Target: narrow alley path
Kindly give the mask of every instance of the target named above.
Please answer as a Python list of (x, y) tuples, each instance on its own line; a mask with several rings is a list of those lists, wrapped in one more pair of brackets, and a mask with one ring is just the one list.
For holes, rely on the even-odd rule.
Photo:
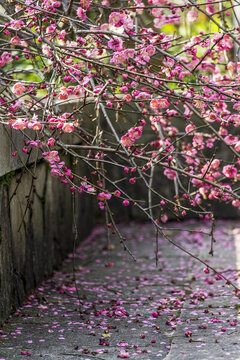
[[(174, 247), (164, 238), (159, 238), (158, 266), (155, 262), (155, 234), (150, 224), (137, 223), (123, 224), (119, 227), (126, 238), (126, 243), (136, 258), (136, 263), (123, 248), (114, 234), (109, 251), (106, 246), (106, 230), (99, 226), (77, 249), (75, 257), (71, 254), (65, 261), (61, 270), (56, 272), (52, 278), (44, 282), (29, 297), (24, 306), (11, 317), (0, 331), (0, 360), (26, 359), (83, 360), (115, 360), (122, 358), (141, 360), (197, 360), (240, 359), (240, 323), (238, 317), (240, 306), (239, 297), (234, 295), (233, 288), (221, 278), (221, 272), (237, 285), (240, 285), (240, 225), (232, 221), (218, 221), (215, 230), (214, 258), (209, 255), (210, 238), (201, 232), (210, 232), (209, 224), (203, 222), (189, 221), (183, 223), (169, 222), (166, 234), (217, 269), (220, 273), (216, 275), (201, 264)], [(174, 231), (181, 226), (182, 231)]]

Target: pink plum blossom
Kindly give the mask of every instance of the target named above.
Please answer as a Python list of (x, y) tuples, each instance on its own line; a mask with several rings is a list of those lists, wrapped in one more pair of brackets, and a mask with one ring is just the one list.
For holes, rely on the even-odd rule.
[(108, 41), (108, 43), (107, 44), (109, 48), (115, 51), (119, 51), (123, 49), (123, 40), (121, 38), (114, 36)]
[(117, 12), (112, 12), (109, 17), (109, 22), (110, 24), (115, 26), (116, 27), (121, 27), (124, 23), (124, 17), (121, 13)]
[(113, 195), (117, 197), (120, 197), (121, 196), (121, 192), (118, 190), (117, 190), (113, 192)]
[(165, 214), (161, 216), (161, 222), (166, 223), (168, 220), (168, 216)]
[(152, 100), (151, 99), (150, 106), (153, 110), (155, 110), (165, 108), (170, 106), (170, 104), (166, 98), (157, 98)]
[(176, 178), (177, 174), (174, 170), (170, 169), (168, 169), (168, 168), (164, 170), (164, 175), (168, 177), (168, 179), (172, 180)]
[(68, 122), (68, 123), (63, 124), (62, 129), (62, 131), (66, 133), (70, 133), (74, 131), (74, 127), (73, 123)]
[(129, 94), (127, 94), (123, 96), (123, 100), (129, 103), (130, 101), (131, 103), (132, 98), (133, 97)]
[(211, 163), (211, 169), (215, 169), (214, 170), (218, 168), (220, 165), (220, 160), (218, 159), (214, 159)]
[(110, 63), (113, 63), (117, 65), (118, 64), (122, 64), (126, 62), (127, 58), (124, 52), (122, 51), (123, 52), (118, 52), (114, 53), (114, 54), (111, 60), (110, 59)]
[(15, 37), (11, 38), (10, 43), (15, 46), (18, 45), (22, 44), (21, 43), (21, 39), (17, 36), (13, 36)]
[(51, 176), (58, 178), (62, 178), (64, 176), (60, 169), (55, 166), (52, 166), (51, 169), (50, 174), (51, 172)]
[(116, 308), (113, 312), (114, 315), (120, 317), (124, 317), (128, 315), (128, 313), (122, 308)]
[(234, 147), (235, 150), (239, 152), (240, 150), (240, 141), (237, 141)]
[(196, 21), (198, 17), (198, 13), (195, 11), (192, 10), (188, 12), (187, 16), (187, 20), (191, 23)]
[(84, 8), (78, 7), (76, 13), (77, 11), (77, 16), (84, 21), (86, 18), (85, 10), (83, 9)]
[(98, 200), (102, 201), (109, 200), (110, 199), (112, 195), (108, 193), (102, 192), (98, 194)]
[(143, 128), (141, 127), (143, 126), (137, 126), (139, 127), (134, 127), (129, 129), (128, 132), (129, 136), (134, 139), (139, 139), (141, 137)]
[(48, 146), (50, 147), (54, 145), (55, 143), (55, 139), (53, 138), (49, 138), (48, 141)]
[(130, 355), (125, 349), (121, 349), (119, 354), (118, 355), (119, 358), (129, 358), (130, 356)]
[(224, 138), (224, 141), (229, 145), (233, 145), (237, 143), (238, 141), (238, 136), (228, 135)]
[(124, 146), (129, 147), (133, 145), (134, 143), (134, 139), (130, 137), (128, 133), (126, 134), (125, 135), (121, 137), (121, 144)]
[(60, 161), (60, 158), (58, 154), (58, 151), (55, 150), (55, 151), (46, 152), (42, 153), (43, 158), (50, 164), (55, 164), (55, 163)]
[(24, 22), (21, 20), (12, 20), (11, 23), (10, 22), (12, 28), (16, 30), (20, 30), (24, 25)]
[(4, 64), (2, 65), (7, 64), (13, 61), (13, 59), (11, 53), (10, 53), (6, 51), (4, 51), (1, 56), (1, 59), (3, 63)]
[(236, 176), (237, 174), (237, 170), (235, 166), (233, 165), (227, 165), (225, 166), (224, 166), (222, 171), (224, 175), (228, 178), (232, 178)]
[(15, 120), (12, 124), (12, 128), (19, 130), (22, 130), (26, 128), (28, 124), (26, 120), (20, 119)]
[(13, 93), (16, 95), (20, 95), (25, 92), (26, 88), (25, 87), (22, 83), (19, 82), (15, 84), (14, 85), (12, 89)]
[(195, 125), (193, 124), (188, 124), (185, 128), (185, 132), (187, 133), (191, 132), (192, 134), (195, 129)]
[(45, 44), (42, 45), (42, 50), (43, 54), (47, 56), (48, 57), (52, 55), (52, 54), (51, 50), (49, 46)]
[(42, 124), (38, 121), (32, 121), (34, 122), (29, 122), (28, 124), (28, 128), (33, 129), (31, 130), (36, 130), (38, 131), (42, 129)]
[(130, 345), (126, 342), (123, 341), (119, 343), (116, 345), (119, 347), (124, 347)]

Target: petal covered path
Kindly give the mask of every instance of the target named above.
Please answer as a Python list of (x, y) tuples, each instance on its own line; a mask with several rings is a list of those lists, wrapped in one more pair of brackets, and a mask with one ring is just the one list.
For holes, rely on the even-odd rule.
[(210, 232), (212, 227), (208, 223), (192, 221), (181, 223), (168, 223), (166, 234), (180, 244), (218, 270), (218, 275), (173, 246), (164, 238), (159, 237), (158, 266), (155, 262), (155, 234), (151, 225), (135, 223), (124, 224), (119, 227), (126, 238), (126, 244), (137, 259), (135, 263), (113, 234), (109, 251), (106, 245), (106, 230), (102, 227), (96, 228), (77, 250), (66, 259), (61, 270), (56, 272), (52, 278), (42, 283), (27, 300), (24, 306), (11, 317), (0, 331), (0, 360), (24, 359), (89, 360), (95, 359), (114, 360), (121, 358), (148, 360), (162, 359), (171, 360), (214, 360), (223, 359), (240, 360), (240, 324), (238, 317), (240, 306), (240, 299), (221, 276), (223, 274), (238, 287), (240, 283), (240, 225), (232, 221), (218, 221), (214, 231), (214, 256), (209, 255), (210, 239), (204, 232)]

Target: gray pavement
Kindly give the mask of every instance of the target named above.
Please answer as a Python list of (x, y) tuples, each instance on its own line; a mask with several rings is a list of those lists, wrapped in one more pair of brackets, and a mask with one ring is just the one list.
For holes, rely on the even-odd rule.
[[(223, 359), (240, 360), (240, 324), (238, 317), (240, 306), (239, 297), (234, 294), (232, 286), (227, 285), (226, 281), (212, 272), (204, 272), (204, 266), (168, 243), (165, 238), (159, 238), (158, 266), (155, 262), (155, 234), (150, 224), (129, 223), (118, 226), (126, 238), (127, 245), (136, 258), (136, 263), (123, 248), (115, 235), (112, 235), (110, 250), (107, 247), (105, 228), (99, 227), (78, 247), (75, 256), (71, 254), (65, 261), (60, 271), (55, 272), (52, 278), (44, 282), (29, 297), (24, 306), (11, 316), (0, 332), (0, 360), (25, 359), (43, 359), (90, 360), (94, 359), (115, 360), (122, 358), (145, 360), (198, 360)], [(215, 229), (214, 257), (209, 255), (210, 239), (200, 231), (210, 232), (209, 224), (202, 222), (188, 221), (184, 223), (169, 223), (166, 234), (224, 274), (237, 285), (239, 284), (240, 264), (240, 225), (232, 221), (219, 221)], [(182, 231), (174, 231), (178, 227)]]

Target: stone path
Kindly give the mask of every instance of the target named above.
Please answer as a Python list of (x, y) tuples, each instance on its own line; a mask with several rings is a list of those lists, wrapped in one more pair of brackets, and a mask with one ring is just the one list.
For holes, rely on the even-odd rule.
[[(90, 360), (94, 359), (115, 360), (122, 358), (145, 360), (201, 360), (240, 359), (240, 323), (238, 317), (240, 306), (239, 297), (235, 296), (232, 288), (218, 275), (204, 270), (204, 266), (169, 244), (165, 238), (159, 238), (159, 264), (155, 266), (155, 236), (151, 225), (131, 223), (121, 225), (120, 229), (127, 239), (126, 243), (137, 258), (137, 262), (133, 261), (129, 254), (123, 250), (116, 237), (112, 238), (111, 250), (106, 250), (106, 236), (104, 228), (98, 227), (77, 249), (75, 257), (71, 254), (65, 261), (61, 271), (56, 272), (52, 278), (44, 282), (28, 299), (25, 305), (10, 318), (0, 332), (0, 360), (27, 359), (39, 360), (43, 359)], [(202, 222), (189, 221), (184, 223), (168, 223), (166, 234), (188, 249), (213, 265), (237, 285), (239, 281), (240, 269), (240, 225), (231, 221), (219, 221), (215, 229), (215, 257), (209, 255), (210, 238), (202, 233), (188, 230), (210, 231), (209, 224)], [(180, 227), (183, 231), (174, 231)], [(75, 278), (73, 272), (75, 266)]]

